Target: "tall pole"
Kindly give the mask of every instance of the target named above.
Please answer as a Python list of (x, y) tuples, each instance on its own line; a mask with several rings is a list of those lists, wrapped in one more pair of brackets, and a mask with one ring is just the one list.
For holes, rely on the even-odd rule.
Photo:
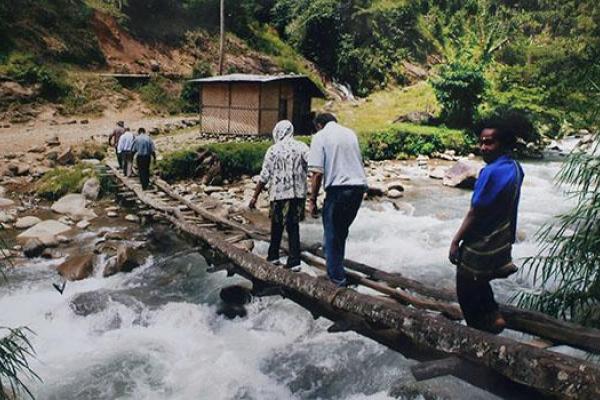
[(223, 75), (224, 53), (225, 28), (225, 0), (220, 0), (220, 36), (219, 59), (219, 75)]

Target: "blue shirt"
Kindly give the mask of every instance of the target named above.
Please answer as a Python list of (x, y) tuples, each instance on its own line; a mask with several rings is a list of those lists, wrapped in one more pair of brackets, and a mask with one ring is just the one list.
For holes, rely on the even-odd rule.
[(139, 156), (148, 156), (152, 155), (155, 151), (155, 146), (152, 140), (149, 135), (143, 134), (139, 134), (135, 139), (133, 146), (133, 151)]
[(507, 155), (503, 155), (482, 169), (476, 182), (470, 205), (477, 211), (476, 222), (472, 234), (477, 235), (488, 235), (499, 227), (504, 221), (508, 220), (512, 221), (513, 243), (516, 233), (517, 213), (524, 173), (519, 163)]

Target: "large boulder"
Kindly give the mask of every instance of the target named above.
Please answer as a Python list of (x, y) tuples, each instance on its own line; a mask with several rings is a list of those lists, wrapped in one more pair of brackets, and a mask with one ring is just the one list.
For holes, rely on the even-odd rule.
[(469, 188), (473, 188), (479, 172), (483, 166), (481, 163), (466, 159), (461, 159), (446, 171), (443, 180), (443, 185), (454, 187)]
[(94, 259), (94, 254), (82, 254), (84, 255), (79, 255), (68, 258), (65, 262), (58, 266), (57, 270), (60, 275), (64, 278), (71, 281), (75, 281), (84, 279), (88, 277), (93, 273)]
[(89, 178), (84, 184), (82, 190), (82, 194), (86, 199), (91, 200), (95, 200), (98, 198), (100, 191), (100, 183), (97, 178)]
[(76, 221), (84, 219), (90, 220), (96, 218), (97, 216), (94, 211), (86, 208), (86, 198), (80, 194), (68, 194), (63, 197), (53, 204), (51, 208), (54, 212), (66, 215)]
[(120, 272), (130, 272), (141, 264), (138, 259), (134, 249), (124, 244), (120, 244), (117, 249), (117, 252), (116, 256), (110, 259), (105, 268), (103, 273), (104, 277), (108, 277)]
[(43, 221), (40, 218), (32, 216), (28, 216), (20, 218), (15, 222), (14, 227), (18, 229), (27, 229), (32, 227), (38, 224)]
[(440, 179), (440, 180), (444, 178), (447, 168), (443, 167), (437, 167), (429, 170), (429, 177), (435, 179)]
[(18, 235), (18, 239), (24, 240), (32, 238), (36, 238), (40, 239), (59, 235), (68, 231), (72, 228), (55, 220), (46, 220), (39, 223)]

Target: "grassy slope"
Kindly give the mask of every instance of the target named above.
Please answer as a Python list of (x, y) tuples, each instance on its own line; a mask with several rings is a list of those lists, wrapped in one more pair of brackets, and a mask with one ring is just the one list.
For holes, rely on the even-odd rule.
[(369, 96), (364, 103), (359, 104), (358, 106), (350, 102), (343, 102), (335, 103), (332, 110), (338, 117), (341, 122), (355, 130), (359, 135), (363, 135), (369, 132), (386, 128), (399, 116), (414, 111), (422, 111), (427, 110), (435, 114), (439, 111), (439, 107), (432, 89), (426, 82), (421, 82), (412, 86), (403, 88), (393, 87), (376, 92)]

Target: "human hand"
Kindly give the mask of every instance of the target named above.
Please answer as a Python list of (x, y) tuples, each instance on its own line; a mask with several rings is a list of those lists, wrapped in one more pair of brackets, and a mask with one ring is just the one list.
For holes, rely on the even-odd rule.
[(452, 264), (457, 265), (458, 265), (459, 261), (459, 242), (453, 240), (450, 246), (449, 253), (449, 259)]
[(316, 200), (312, 199), (309, 199), (308, 205), (308, 209), (309, 215), (313, 218), (317, 218), (318, 216), (318, 211), (317, 207)]

